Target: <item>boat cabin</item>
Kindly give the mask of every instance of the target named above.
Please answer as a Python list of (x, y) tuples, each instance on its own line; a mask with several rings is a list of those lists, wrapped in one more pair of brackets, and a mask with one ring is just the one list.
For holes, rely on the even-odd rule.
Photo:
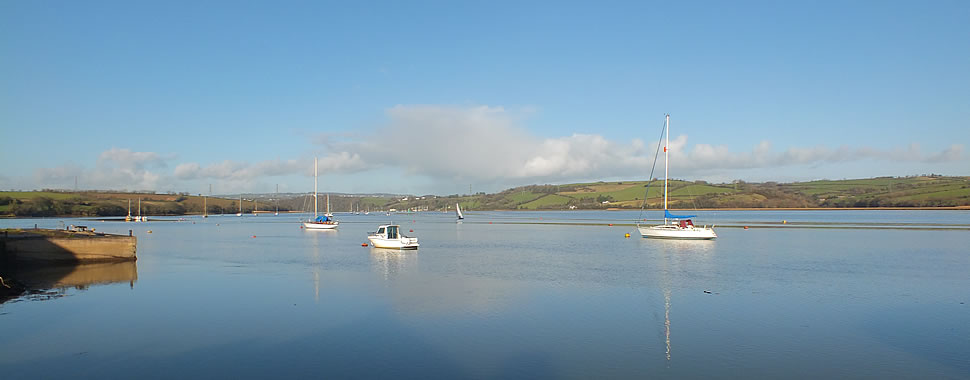
[(388, 239), (399, 239), (399, 226), (395, 225), (391, 225), (389, 226), (382, 226), (377, 230), (376, 234), (384, 236)]
[(694, 227), (694, 224), (693, 224), (691, 219), (687, 219), (685, 220), (681, 220), (679, 223), (680, 227), (683, 228)]

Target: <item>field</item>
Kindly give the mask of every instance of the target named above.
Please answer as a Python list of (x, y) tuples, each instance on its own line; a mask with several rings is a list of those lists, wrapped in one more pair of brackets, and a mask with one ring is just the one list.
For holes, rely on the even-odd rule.
[[(715, 184), (698, 181), (669, 180), (668, 202), (671, 209), (684, 208), (833, 208), (858, 207), (970, 207), (970, 177), (916, 176), (841, 180), (824, 180), (781, 184), (775, 182)], [(334, 212), (344, 212), (354, 209), (377, 211), (391, 209), (420, 211), (453, 210), (456, 202), (466, 210), (508, 210), (629, 209), (662, 207), (663, 181), (656, 180), (521, 186), (493, 194), (438, 196), (433, 195), (394, 197), (331, 196), (331, 207)], [(137, 201), (141, 200), (142, 212), (146, 215), (169, 215), (202, 214), (203, 197), (184, 194), (154, 194), (148, 193), (39, 191), (35, 192), (0, 192), (0, 215), (33, 216), (73, 215), (78, 216), (125, 216), (128, 211), (128, 200), (132, 202), (131, 214), (137, 215)], [(239, 199), (207, 197), (209, 214), (239, 212)], [(279, 200), (280, 211), (303, 210), (312, 199), (301, 196)], [(259, 210), (274, 211), (276, 201), (261, 196)], [(251, 196), (242, 201), (242, 211), (249, 214), (257, 206)], [(319, 208), (323, 210), (326, 202), (321, 198)]]

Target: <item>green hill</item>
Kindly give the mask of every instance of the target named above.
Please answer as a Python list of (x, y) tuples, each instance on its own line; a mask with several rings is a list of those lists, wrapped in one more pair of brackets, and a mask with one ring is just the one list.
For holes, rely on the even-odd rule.
[[(669, 208), (836, 208), (859, 207), (970, 207), (970, 177), (933, 176), (894, 177), (842, 180), (825, 180), (789, 183), (751, 183), (740, 181), (728, 184), (713, 184), (702, 181), (670, 180)], [(646, 198), (646, 208), (662, 208), (662, 180), (582, 183), (558, 185), (532, 185), (513, 188), (494, 194), (389, 197), (331, 196), (331, 205), (334, 212), (348, 211), (357, 204), (361, 210), (453, 210), (456, 202), (468, 210), (549, 210), (572, 209), (638, 209)], [(183, 194), (126, 193), (91, 191), (82, 192), (37, 191), (33, 192), (0, 192), (0, 215), (15, 216), (123, 216), (127, 214), (128, 199), (132, 201), (132, 214), (137, 214), (136, 203), (141, 198), (143, 215), (178, 215), (202, 213), (203, 197)], [(207, 202), (209, 214), (236, 213), (239, 209), (238, 200), (209, 197)], [(280, 211), (303, 210), (308, 201), (304, 196), (279, 200)], [(254, 204), (251, 199), (244, 199), (242, 210), (246, 213), (253, 212)], [(275, 205), (261, 199), (262, 210), (275, 209)]]
[[(935, 176), (889, 177), (830, 181), (826, 180), (782, 184), (773, 182), (757, 183), (739, 182), (726, 184), (713, 184), (702, 181), (671, 180), (668, 201), (670, 208), (836, 208), (859, 207), (970, 207), (970, 177)], [(646, 198), (646, 208), (662, 208), (663, 180), (649, 181), (600, 182), (557, 185), (533, 185), (514, 188), (494, 194), (479, 194), (471, 196), (428, 197), (424, 200), (392, 201), (385, 206), (401, 210), (413, 208), (436, 210), (452, 208), (455, 202), (460, 202), (463, 208), (471, 210), (494, 210), (511, 209), (530, 210), (553, 209), (638, 209)]]

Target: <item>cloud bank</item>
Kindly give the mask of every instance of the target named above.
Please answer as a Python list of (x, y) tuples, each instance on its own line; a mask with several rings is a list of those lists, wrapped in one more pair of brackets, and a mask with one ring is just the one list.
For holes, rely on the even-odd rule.
[[(616, 178), (647, 178), (654, 160), (658, 142), (647, 143), (637, 138), (616, 142), (597, 134), (574, 134), (567, 136), (542, 138), (531, 134), (520, 122), (524, 112), (486, 106), (399, 105), (386, 110), (386, 121), (369, 134), (352, 131), (322, 133), (307, 140), (319, 157), (321, 175), (353, 175), (363, 173), (380, 173), (355, 178), (370, 182), (363, 186), (371, 191), (390, 191), (388, 183), (412, 181), (418, 176), (433, 183), (490, 184), (497, 189), (521, 184), (581, 181)], [(297, 157), (253, 162), (229, 159), (215, 163), (181, 162), (168, 169), (177, 160), (174, 154), (132, 151), (124, 148), (111, 148), (99, 154), (93, 168), (87, 169), (77, 163), (35, 170), (31, 185), (37, 187), (69, 188), (75, 176), (83, 177), (84, 188), (115, 189), (145, 189), (182, 191), (215, 181), (225, 191), (247, 191), (256, 182), (274, 177), (312, 176), (312, 152)], [(771, 169), (805, 165), (818, 167), (869, 160), (873, 161), (935, 165), (963, 161), (963, 145), (954, 144), (939, 152), (924, 152), (918, 143), (889, 149), (841, 146), (790, 147), (779, 151), (767, 139), (743, 151), (732, 151), (728, 146), (703, 143), (688, 144), (688, 135), (674, 135), (670, 143), (671, 167), (679, 178), (731, 177), (739, 171)], [(8, 177), (0, 177), (7, 184), (15, 182)]]

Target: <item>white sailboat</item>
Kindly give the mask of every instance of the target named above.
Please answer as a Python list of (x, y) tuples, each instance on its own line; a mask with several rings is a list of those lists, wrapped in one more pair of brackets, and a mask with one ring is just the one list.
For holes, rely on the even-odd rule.
[(128, 213), (125, 219), (126, 222), (130, 222), (132, 221), (131, 208), (131, 203), (129, 198), (128, 201)]
[(257, 211), (258, 213), (258, 202), (254, 197), (254, 209), (253, 214), (254, 216), (258, 216)]
[(340, 222), (332, 219), (332, 214), (330, 214), (329, 203), (329, 193), (327, 196), (327, 213), (323, 216), (318, 216), (317, 209), (317, 201), (318, 197), (317, 190), (317, 179), (318, 175), (317, 170), (317, 159), (315, 156), (314, 163), (314, 217), (302, 223), (305, 229), (319, 229), (329, 230), (336, 229)]
[(459, 220), (463, 220), (464, 218), (460, 208), (459, 203), (456, 203), (456, 211), (457, 219)]
[(243, 216), (242, 215), (242, 199), (240, 194), (239, 201), (239, 212), (237, 212), (236, 216), (239, 217)]
[(203, 218), (207, 218), (208, 217), (207, 212), (207, 198), (208, 197), (204, 196), (203, 217)]
[[(690, 218), (697, 216), (695, 215), (675, 215), (670, 213), (668, 209), (668, 184), (669, 154), (668, 150), (669, 142), (669, 113), (665, 118), (666, 141), (664, 145), (665, 161), (664, 202), (664, 224), (653, 226), (640, 226), (638, 222), (637, 227), (642, 237), (647, 238), (682, 239), (694, 239), (705, 240), (716, 239), (717, 236), (713, 229), (713, 224), (709, 229), (707, 226), (701, 227), (695, 226)], [(675, 221), (678, 223), (668, 223), (668, 221)]]
[(279, 187), (277, 183), (276, 188), (276, 195), (275, 199), (276, 207), (275, 215), (278, 216), (279, 214), (279, 206), (278, 208), (279, 200)]
[(135, 218), (136, 223), (137, 222), (140, 222), (144, 220), (142, 220), (141, 211), (141, 204), (140, 206), (141, 201), (139, 197), (138, 202), (138, 214)]

